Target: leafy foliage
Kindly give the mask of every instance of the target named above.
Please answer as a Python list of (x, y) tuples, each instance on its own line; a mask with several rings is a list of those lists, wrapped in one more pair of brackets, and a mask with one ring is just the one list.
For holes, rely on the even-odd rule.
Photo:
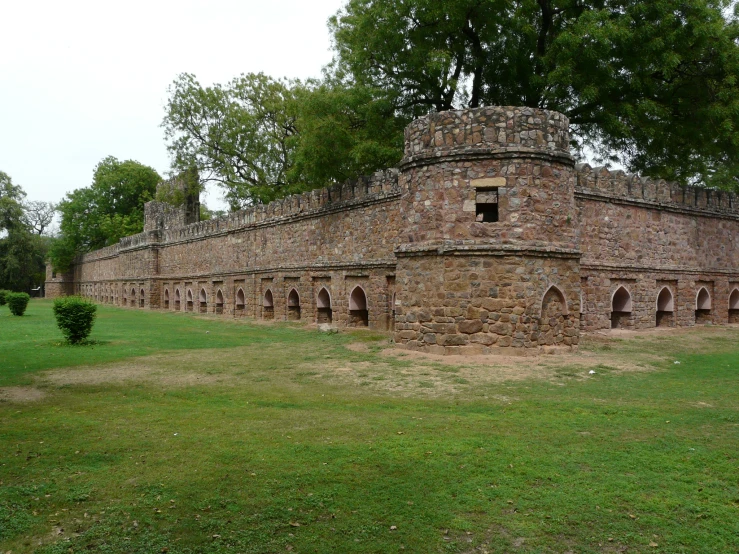
[(293, 87), (299, 84), (276, 80), (261, 74), (243, 74), (227, 84), (203, 88), (192, 74), (183, 74), (169, 87), (170, 96), (163, 124), (175, 168), (182, 169), (196, 167), (204, 181), (216, 182), (225, 188), (227, 200), (233, 209), (252, 202), (265, 202), (292, 191), (288, 175), (293, 149), (290, 139), (295, 133), (295, 108)]
[(96, 316), (97, 306), (91, 302), (79, 296), (70, 296), (55, 299), (52, 309), (58, 326), (68, 341), (73, 344), (78, 344), (89, 336)]
[(122, 238), (142, 231), (144, 220), (144, 204), (155, 197), (157, 184), (162, 180), (159, 174), (152, 168), (131, 160), (122, 162), (109, 155), (96, 166), (91, 187), (78, 189), (68, 194), (58, 207), (62, 217), (60, 228), (61, 236), (54, 244), (50, 253), (53, 265), (57, 269), (63, 271), (67, 269), (76, 255), (116, 243)]
[(521, 105), (559, 110), (570, 117), (578, 147), (592, 147), (604, 159), (619, 159), (632, 170), (685, 182), (700, 178), (725, 186), (736, 182), (726, 177), (739, 171), (739, 93), (739, 55), (737, 19), (724, 16), (730, 0), (519, 0), (515, 1), (445, 0), (351, 0), (330, 22), (337, 54), (333, 71), (349, 76), (355, 84), (385, 91), (399, 113), (412, 118), (424, 112), (487, 105)]
[(16, 316), (21, 316), (25, 313), (30, 297), (27, 293), (19, 293), (12, 292), (6, 293), (5, 297), (11, 313)]
[(0, 289), (0, 306), (4, 306), (7, 302), (6, 295), (11, 291), (3, 290), (5, 289)]
[(15, 290), (28, 291), (35, 286), (42, 284), (45, 278), (45, 259), (48, 251), (50, 239), (35, 232), (29, 225), (30, 218), (24, 201), (26, 194), (19, 185), (15, 185), (7, 174), (0, 172), (0, 287)]

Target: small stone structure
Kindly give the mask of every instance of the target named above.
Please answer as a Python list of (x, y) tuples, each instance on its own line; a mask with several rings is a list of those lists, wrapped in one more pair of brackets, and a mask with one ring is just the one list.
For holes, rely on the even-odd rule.
[(118, 244), (81, 256), (67, 275), (54, 275), (48, 267), (47, 296), (76, 293), (114, 305), (219, 314), (224, 316), (303, 321), (390, 330), (399, 346), (439, 353), (486, 353), (498, 348), (535, 348), (577, 345), (581, 332), (616, 327), (630, 329), (739, 322), (739, 219), (739, 197), (728, 193), (674, 184), (576, 164), (569, 151), (569, 120), (557, 112), (519, 107), (488, 107), (432, 114), (413, 122), (406, 130), (405, 155), (398, 168), (379, 172), (367, 178), (301, 194), (204, 222), (196, 222), (197, 197), (188, 197), (181, 208), (155, 202), (146, 204), (145, 232), (122, 239)]

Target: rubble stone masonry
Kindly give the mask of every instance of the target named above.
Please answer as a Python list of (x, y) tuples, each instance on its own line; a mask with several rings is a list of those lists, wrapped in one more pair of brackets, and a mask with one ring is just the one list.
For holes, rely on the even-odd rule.
[(500, 348), (576, 347), (581, 332), (616, 327), (635, 329), (739, 321), (739, 198), (731, 194), (646, 179), (575, 163), (569, 151), (569, 120), (559, 113), (529, 108), (489, 107), (433, 114), (417, 120), (406, 129), (405, 156), (398, 167), (354, 182), (305, 193), (209, 221), (186, 224), (192, 212), (157, 202), (147, 203), (145, 232), (79, 258), (69, 274), (57, 275), (47, 268), (46, 296), (79, 293), (100, 302), (123, 306), (221, 314), (225, 316), (304, 321), (391, 330), (398, 346), (440, 353), (487, 353)]

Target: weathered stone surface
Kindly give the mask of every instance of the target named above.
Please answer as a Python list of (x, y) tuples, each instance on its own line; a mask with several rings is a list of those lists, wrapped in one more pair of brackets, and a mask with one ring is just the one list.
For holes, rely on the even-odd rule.
[(483, 329), (483, 323), (479, 320), (466, 320), (459, 323), (457, 327), (460, 333), (471, 334), (477, 333)]
[[(489, 107), (428, 115), (411, 123), (406, 130), (405, 158), (398, 169), (244, 210), (213, 221), (191, 223), (195, 198), (185, 211), (158, 202), (146, 204), (145, 231), (78, 259), (69, 274), (56, 274), (47, 268), (46, 296), (79, 293), (95, 300), (120, 306), (213, 313), (225, 316), (304, 321), (335, 327), (358, 326), (394, 330), (394, 339), (401, 347), (438, 353), (485, 352), (497, 349), (576, 348), (581, 331), (620, 327), (634, 329), (739, 322), (739, 198), (732, 194), (652, 180), (585, 165), (576, 167), (570, 155), (568, 118), (555, 112), (530, 108)], [(497, 222), (478, 212), (480, 198), (488, 205), (497, 199)], [(670, 300), (658, 310), (660, 294)]]

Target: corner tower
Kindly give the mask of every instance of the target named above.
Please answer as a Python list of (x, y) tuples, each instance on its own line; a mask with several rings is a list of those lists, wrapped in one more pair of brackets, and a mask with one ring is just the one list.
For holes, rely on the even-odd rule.
[(398, 289), (395, 342), (408, 348), (444, 353), (465, 352), (486, 352), (495, 347), (575, 346), (579, 338), (580, 285), (579, 270), (579, 231), (574, 194), (575, 181), (574, 161), (569, 152), (569, 122), (565, 116), (553, 111), (515, 107), (489, 107), (476, 109), (436, 113), (412, 122), (405, 131), (405, 156), (400, 166), (402, 235), (396, 252)]

